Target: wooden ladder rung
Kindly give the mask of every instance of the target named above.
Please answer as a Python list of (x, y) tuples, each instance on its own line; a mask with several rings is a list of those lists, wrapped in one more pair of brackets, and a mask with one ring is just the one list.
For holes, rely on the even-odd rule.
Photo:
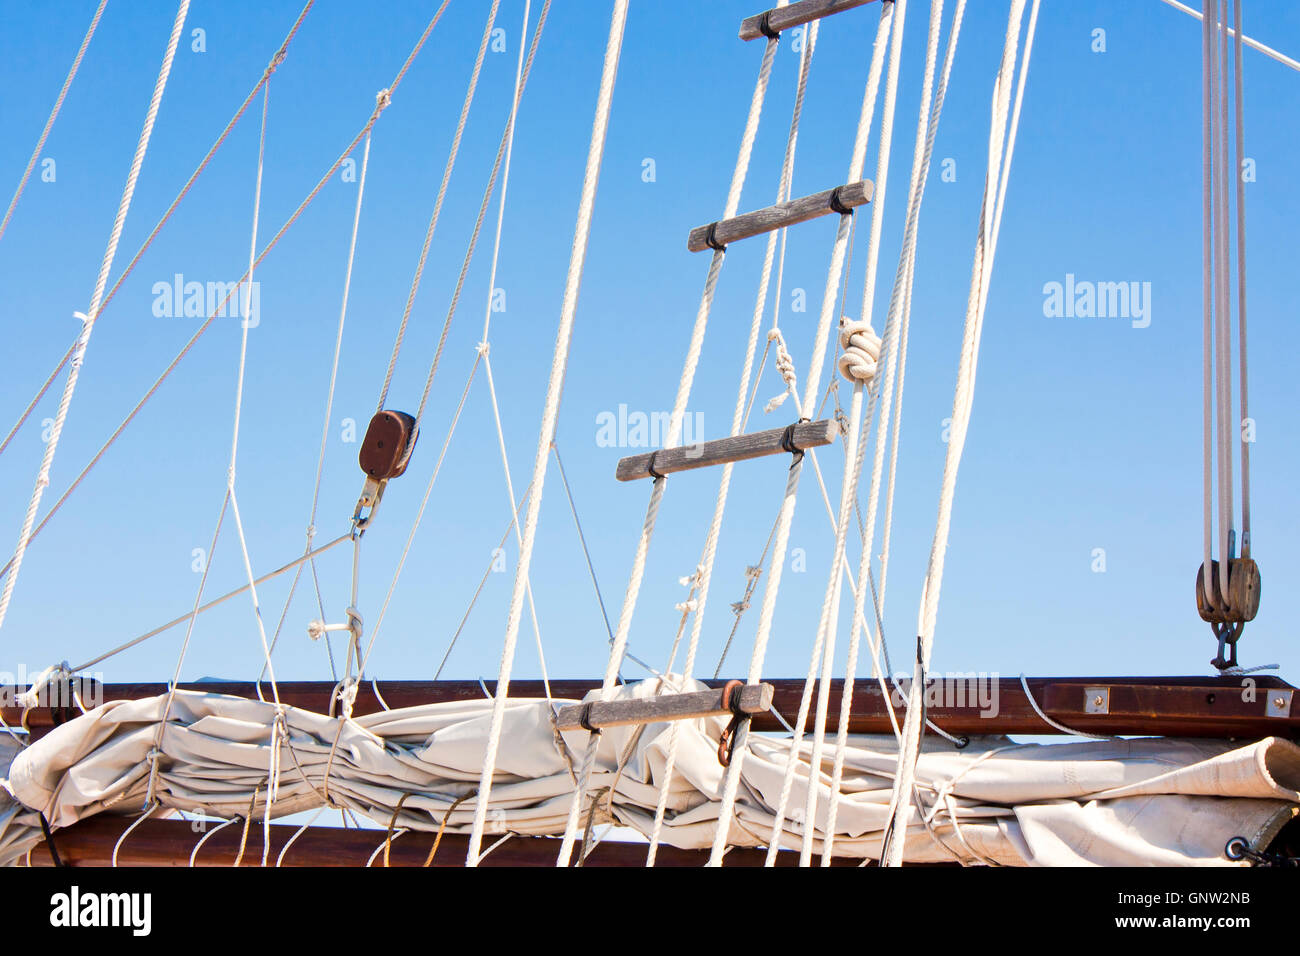
[(672, 447), (620, 459), (616, 468), (616, 480), (628, 481), (778, 454), (784, 452), (800, 451), (831, 444), (839, 431), (835, 420), (821, 420), (814, 422), (800, 422), (786, 428), (780, 428), (708, 441), (692, 445)]
[(765, 20), (768, 33), (777, 33), (837, 13), (863, 6), (873, 0), (800, 0), (783, 7), (775, 8), (758, 15), (749, 17), (742, 21), (739, 33), (740, 39), (748, 41), (765, 35), (764, 26)]
[(688, 237), (688, 250), (694, 252), (710, 248), (724, 247), (734, 241), (769, 232), (825, 215), (833, 211), (849, 211), (870, 201), (873, 193), (873, 184), (869, 181), (859, 181), (709, 224), (691, 230)]
[[(557, 714), (557, 726), (559, 730), (599, 729), (613, 727), (654, 723), (666, 721), (731, 715), (733, 711), (724, 705), (724, 689), (712, 689), (704, 691), (615, 701), (598, 701), (563, 706)], [(771, 707), (774, 695), (774, 686), (767, 683), (744, 685), (740, 690), (738, 707), (743, 713), (752, 715), (766, 713)]]

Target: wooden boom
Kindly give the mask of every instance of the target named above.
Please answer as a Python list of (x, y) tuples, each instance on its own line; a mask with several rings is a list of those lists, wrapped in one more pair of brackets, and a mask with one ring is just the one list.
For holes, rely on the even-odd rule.
[[(1300, 739), (1300, 718), (1293, 707), (1294, 687), (1277, 677), (1256, 675), (1249, 677), (1089, 677), (1027, 678), (1033, 699), (1048, 716), (1067, 727), (1092, 733), (1226, 738), (1276, 736)], [(927, 693), (927, 717), (946, 732), (957, 735), (1004, 734), (1060, 734), (1038, 715), (1018, 679), (989, 678), (983, 683), (939, 682)], [(380, 691), (390, 707), (397, 708), (447, 701), (480, 699), (495, 690), (495, 681), (380, 682)], [(892, 733), (886, 698), (876, 680), (861, 677), (855, 682), (848, 727), (851, 733)], [(804, 679), (769, 679), (773, 689), (771, 712), (754, 714), (750, 728), (756, 732), (782, 732), (776, 713), (792, 721), (798, 712)], [(319, 712), (327, 711), (334, 682), (279, 682), (279, 698), (286, 704)], [(86, 681), (81, 694), (87, 703), (150, 697), (168, 692), (166, 683), (95, 685)], [(599, 680), (551, 680), (552, 697), (576, 701), (601, 685)], [(257, 696), (252, 682), (181, 684), (185, 689), (250, 697)], [(48, 730), (62, 713), (43, 705), (30, 711), (27, 723), (36, 738)], [(354, 713), (359, 716), (383, 709), (369, 682), (360, 685)], [(546, 698), (541, 681), (511, 681), (511, 698)], [(23, 714), (13, 703), (15, 687), (0, 687), (5, 722), (16, 727)], [(835, 679), (830, 686), (828, 730), (836, 731), (843, 683)], [(895, 712), (903, 713), (902, 694), (894, 694)], [(720, 689), (727, 681), (707, 679), (704, 685)]]
[[(385, 830), (313, 826), (305, 830), (284, 855), (281, 867), (363, 867), (385, 840)], [(187, 866), (194, 847), (204, 835), (187, 820), (153, 819), (143, 821), (122, 843), (116, 858), (119, 866)], [(63, 864), (72, 867), (111, 866), (114, 848), (132, 818), (103, 812), (53, 833), (53, 843)], [(490, 867), (555, 866), (561, 841), (555, 838), (518, 836), (506, 841), (479, 863)], [(237, 858), (243, 829), (238, 823), (212, 834), (193, 859), (196, 867), (231, 867)], [(588, 854), (583, 866), (645, 866), (647, 844), (605, 839)], [(419, 867), (425, 864), (436, 835), (425, 831), (409, 831), (391, 840), (388, 863), (394, 867)], [(444, 833), (431, 867), (464, 867), (468, 851), (468, 835)], [(688, 850), (661, 844), (656, 854), (657, 867), (703, 867), (709, 857), (709, 850)], [(724, 856), (724, 866), (763, 867), (766, 849), (734, 847)], [(289, 824), (270, 825), (269, 863), (274, 864), (288, 839), (300, 828)], [(260, 867), (263, 831), (260, 823), (250, 831), (240, 866)], [(31, 866), (46, 867), (54, 865), (47, 843), (40, 843), (31, 853)], [(782, 851), (776, 857), (777, 866), (797, 866), (798, 853)], [(833, 866), (856, 866), (861, 860), (836, 857)], [(382, 868), (384, 861), (382, 850), (371, 865)]]
[(825, 215), (834, 211), (847, 212), (870, 201), (874, 185), (869, 181), (861, 181), (774, 205), (693, 229), (688, 236), (688, 251), (697, 252), (709, 248), (720, 248), (738, 240), (769, 232)]
[(863, 6), (873, 0), (799, 0), (784, 7), (778, 7), (743, 20), (739, 32), (739, 38), (747, 41), (766, 35), (764, 29), (766, 22), (767, 33), (778, 34), (783, 31), (826, 16)]
[[(715, 716), (728, 716), (734, 712), (726, 705), (724, 690), (710, 690), (702, 692), (663, 695), (626, 700), (567, 705), (561, 708), (557, 716), (558, 730), (593, 729)], [(738, 708), (742, 713), (753, 715), (765, 713), (771, 708), (774, 692), (771, 684), (761, 683), (741, 687)]]
[(617, 463), (615, 478), (620, 481), (629, 481), (716, 465), (802, 450), (832, 444), (838, 432), (837, 423), (831, 419), (814, 422), (800, 422), (791, 426), (713, 440), (692, 445), (671, 447), (652, 452), (623, 458)]

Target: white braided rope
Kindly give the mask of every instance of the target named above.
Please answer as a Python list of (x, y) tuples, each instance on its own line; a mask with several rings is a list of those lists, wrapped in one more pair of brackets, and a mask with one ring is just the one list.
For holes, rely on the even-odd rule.
[[(920, 211), (928, 177), (934, 143), (963, 21), (965, 0), (959, 0), (955, 6), (940, 78), (931, 103), (934, 63), (942, 9), (932, 10), (931, 34), (927, 44), (927, 68), (916, 136), (903, 247), (891, 297), (885, 337), (890, 340), (889, 359), (881, 388), (873, 388), (868, 404), (867, 425), (861, 433), (862, 452), (883, 391), (883, 408), (880, 415), (868, 497), (868, 514), (863, 531), (863, 545), (858, 578), (869, 581), (882, 469), (885, 435), (892, 433), (889, 480), (885, 524), (880, 553), (881, 583), (874, 596), (878, 619), (883, 601), (890, 550), (894, 481), (901, 428), (902, 394)], [(852, 620), (849, 654), (841, 703), (841, 719), (831, 780), (828, 821), (837, 819), (840, 794), (839, 789), (847, 746), (848, 719), (856, 673), (859, 624), (864, 621), (865, 586), (855, 597), (855, 613)], [(833, 855), (833, 838), (823, 845), (822, 866), (829, 865)], [(873, 645), (873, 670), (880, 679), (878, 648)], [(883, 647), (884, 633), (877, 633), (875, 644)], [(892, 423), (888, 420), (891, 401), (895, 404)]]
[(101, 0), (93, 15), (90, 24), (62, 86), (4, 216), (0, 223), (0, 238), (2, 238), (8, 226), (42, 151), (72, 83), (78, 71), (85, 53), (98, 25), (108, 0)]
[[(953, 422), (946, 457), (935, 533), (919, 611), (917, 651), (904, 734), (891, 802), (891, 822), (884, 846), (882, 864), (890, 866), (902, 866), (907, 820), (912, 808), (911, 788), (919, 751), (923, 717), (923, 686), (930, 659), (958, 469), (969, 423), (982, 325), (1010, 165), (1015, 145), (1014, 136), (1006, 137), (1011, 91), (1025, 0), (1011, 0), (1001, 67), (994, 85), (988, 164), (979, 232), (976, 243), (953, 413)], [(1027, 70), (1037, 18), (1038, 0), (1034, 0), (1021, 70)], [(1014, 133), (1019, 123), (1013, 119), (1010, 132)], [(1016, 96), (1017, 113), (1023, 100)]]
[(505, 710), (514, 653), (539, 517), (546, 467), (557, 421), (588, 241), (628, 8), (628, 0), (615, 0), (603, 66), (562, 308), (530, 487), (534, 489), (529, 499), (522, 542), (513, 587), (486, 751), (484, 756), (468, 849), (467, 866), (477, 866)]
[(105, 288), (151, 136), (161, 101), (171, 70), (175, 53), (188, 11), (189, 0), (181, 0), (173, 25), (161, 67), (156, 80), (145, 120), (119, 204), (107, 247), (101, 263), (90, 305), (83, 319), (83, 327), (77, 340), (60, 401), (20, 532), (9, 572), (0, 595), (0, 628), (3, 625), (30, 538), (42, 496), (49, 483), (49, 475), (79, 376), (80, 370), (100, 307)]
[[(383, 410), (401, 349), (415, 298), (421, 281), (433, 235), (436, 228), (460, 146), (480, 74), (485, 54), (499, 6), (499, 0), (494, 0), (491, 5), (470, 78), (431, 217), (427, 227), (416, 269), (408, 295), (377, 405), (377, 411)], [(442, 14), (450, 0), (444, 0), (435, 17), (435, 22)]]
[[(665, 486), (664, 479), (656, 478), (653, 482), (645, 519), (637, 544), (632, 567), (601, 690), (602, 699), (607, 698), (617, 678), (627, 646), (631, 623), (644, 574), (646, 560)], [(680, 439), (682, 423), (698, 363), (725, 252), (716, 249), (712, 256), (670, 419), (668, 433), (662, 447), (675, 447)], [(777, 38), (769, 38), (753, 93), (739, 152), (722, 218), (726, 219), (735, 215), (746, 178), (777, 46)], [(586, 772), (579, 775), (557, 861), (558, 866), (567, 866), (577, 834), (579, 819), (588, 779), (592, 755), (597, 745), (597, 736), (590, 734), (583, 762)]]
[[(845, 321), (840, 336), (841, 345), (848, 350), (838, 364), (840, 372), (854, 382), (848, 422), (838, 516), (833, 519), (835, 539), (832, 561), (816, 635), (795, 724), (794, 752), (798, 750), (808, 719), (814, 682), (820, 669), (821, 688), (814, 725), (810, 767), (815, 768), (805, 795), (803, 836), (800, 853), (800, 866), (810, 864), (823, 747), (833, 666), (849, 521), (862, 463), (862, 411), (864, 387), (875, 374), (881, 343), (872, 330), (869, 317), (856, 322)], [(899, 55), (906, 8), (892, 25), (882, 16), (872, 60), (872, 86), (878, 88), (888, 37), (893, 51), (886, 83), (886, 109), (882, 119), (882, 135), (878, 155), (878, 172), (887, 168), (896, 99)], [(778, 806), (768, 850), (768, 863), (774, 865), (796, 770), (794, 762), (787, 759)], [(884, 203), (882, 195), (873, 192), (873, 231), (877, 230)], [(878, 257), (878, 245), (869, 249), (868, 262)], [(873, 107), (876, 89), (872, 89)]]
[[(774, 541), (769, 577), (766, 582), (749, 670), (748, 682), (756, 682), (760, 677), (780, 586), (803, 460), (801, 455), (796, 456), (789, 470)], [(830, 334), (832, 316), (838, 304), (838, 292), (852, 224), (852, 216), (841, 215), (836, 232), (808, 374), (804, 382), (805, 398), (797, 409), (800, 418), (814, 410), (820, 380), (820, 371)], [(723, 781), (719, 818), (710, 855), (709, 866), (720, 866), (726, 849), (747, 743), (748, 722), (742, 724), (737, 734), (732, 758)], [(877, 42), (871, 60), (846, 181), (855, 182), (861, 178), (883, 65), (883, 46)], [(906, 2), (882, 5), (878, 36), (885, 35), (894, 19), (905, 15)], [(775, 849), (769, 848), (769, 857), (774, 858)]]
[[(682, 672), (687, 681), (693, 674), (703, 623), (703, 614), (716, 556), (717, 546), (731, 481), (733, 463), (726, 463), (723, 468), (714, 510), (699, 567), (693, 579), (695, 613), (687, 656)], [(786, 230), (782, 229), (769, 233), (737, 397), (730, 435), (735, 436), (743, 432), (748, 393), (759, 335), (766, 306), (778, 239), (784, 242)], [(776, 200), (778, 204), (789, 199), (799, 128), (818, 25), (816, 20), (810, 26), (801, 51), (794, 104)], [(646, 861), (647, 868), (654, 865), (661, 834), (678, 747), (677, 722), (670, 724), (667, 752)], [(788, 389), (770, 403), (765, 411), (770, 411), (790, 394), (797, 395), (794, 363), (790, 356), (779, 328), (775, 326), (768, 332), (768, 341), (775, 342), (777, 349), (776, 365)]]

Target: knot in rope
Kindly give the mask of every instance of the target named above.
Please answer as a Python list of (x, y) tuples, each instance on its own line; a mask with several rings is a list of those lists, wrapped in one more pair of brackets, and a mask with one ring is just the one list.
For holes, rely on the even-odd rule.
[(357, 678), (349, 677), (340, 682), (336, 690), (336, 699), (341, 703), (341, 715), (344, 720), (350, 720), (359, 690)]
[(476, 351), (480, 356), (487, 357), (490, 350), (490, 344), (487, 340), (480, 342), (474, 347)]
[(326, 625), (324, 621), (315, 620), (308, 623), (307, 630), (309, 638), (314, 641), (318, 640), (326, 633)]
[(788, 350), (782, 333), (779, 327), (774, 327), (767, 333), (769, 342), (775, 343), (776, 353), (776, 367), (787, 387), (786, 391), (772, 398), (766, 405), (764, 409), (765, 414), (769, 413), (784, 403), (788, 396), (795, 391), (797, 384), (796, 370), (793, 359)]
[(391, 102), (391, 92), (389, 88), (385, 88), (376, 93), (376, 101), (375, 114), (377, 115), (389, 106)]
[(155, 745), (146, 755), (145, 763), (148, 768), (148, 778), (145, 802), (146, 808), (156, 803), (156, 786), (160, 753)]
[(876, 372), (880, 354), (881, 341), (867, 321), (851, 321), (846, 318), (841, 327), (840, 334), (841, 347), (845, 350), (837, 364), (840, 373), (850, 380), (865, 385), (870, 384)]
[(265, 73), (265, 77), (269, 78), (270, 75), (274, 73), (285, 59), (286, 51), (286, 47), (281, 47), (272, 58), (267, 67)]
[(17, 696), (17, 703), (24, 710), (29, 710), (40, 705), (39, 695), (41, 691), (50, 685), (57, 678), (71, 678), (71, 672), (67, 660), (58, 664), (47, 667), (36, 676), (27, 690)]
[(677, 603), (675, 606), (676, 611), (687, 613), (695, 611), (698, 606), (698, 601), (694, 599), (691, 599), (684, 602)]
[(308, 545), (312, 542), (316, 534), (317, 530), (316, 526), (313, 524), (309, 524), (306, 529), (306, 534)]

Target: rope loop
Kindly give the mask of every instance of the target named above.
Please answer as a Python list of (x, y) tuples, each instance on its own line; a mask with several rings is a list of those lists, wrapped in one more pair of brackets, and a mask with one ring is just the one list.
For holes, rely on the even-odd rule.
[(852, 321), (845, 317), (840, 332), (840, 343), (845, 352), (838, 360), (837, 367), (843, 376), (856, 384), (870, 385), (876, 373), (880, 355), (881, 339), (874, 331), (869, 321)]

